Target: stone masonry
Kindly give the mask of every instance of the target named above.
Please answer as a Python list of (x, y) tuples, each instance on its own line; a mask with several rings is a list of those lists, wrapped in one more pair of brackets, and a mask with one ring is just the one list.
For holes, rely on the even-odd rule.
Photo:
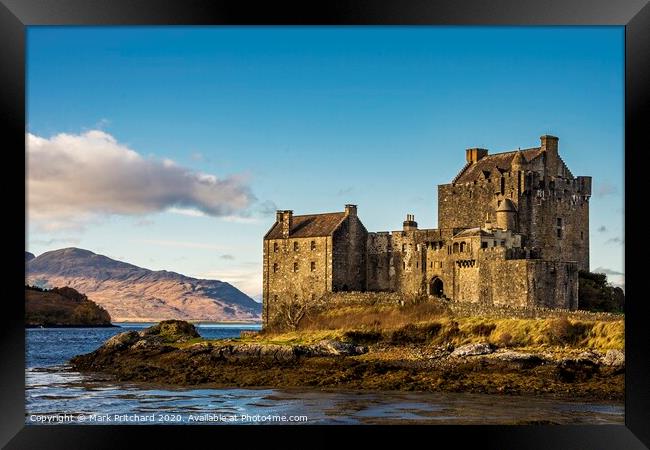
[(589, 270), (589, 200), (591, 193), (591, 176), (574, 177), (558, 154), (558, 137), (544, 135), (540, 147), (493, 154), (482, 148), (466, 149), (466, 163), (450, 184), (438, 185), (438, 229), (419, 229), (414, 215), (408, 214), (400, 231), (368, 233), (357, 214), (357, 205), (346, 205), (344, 212), (296, 216), (290, 211), (278, 211), (276, 221), (264, 238), (264, 285), (263, 289), (264, 323), (268, 324), (274, 313), (274, 302), (288, 298), (300, 302), (324, 298), (325, 294), (336, 292), (390, 292), (408, 295), (428, 295), (446, 298), (451, 301), (515, 307), (577, 308), (579, 270)]

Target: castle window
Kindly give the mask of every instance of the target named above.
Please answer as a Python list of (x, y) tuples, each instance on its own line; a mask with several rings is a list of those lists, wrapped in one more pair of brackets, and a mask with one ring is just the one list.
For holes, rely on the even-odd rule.
[(315, 262), (311, 262), (310, 264), (310, 268), (313, 273), (316, 269), (316, 264)]
[(313, 239), (310, 244), (311, 251), (316, 250), (316, 243)]
[(562, 223), (562, 218), (557, 218), (556, 221), (557, 231), (556, 229), (557, 234), (557, 238), (562, 238), (562, 227), (563, 221)]
[(505, 181), (506, 181), (504, 177), (502, 177), (500, 181), (500, 191), (501, 195), (504, 195), (505, 191)]
[(294, 272), (298, 272), (298, 264), (299, 263), (295, 262), (293, 264), (293, 270)]
[(488, 248), (488, 243), (487, 241), (483, 241), (481, 244), (481, 248)]
[(560, 227), (562, 226), (562, 218), (557, 218), (557, 226)]
[(501, 242), (500, 240), (500, 244), (503, 248), (505, 246), (505, 242), (503, 239)]
[(460, 247), (460, 252), (465, 252), (466, 248), (466, 244), (465, 242), (461, 242)]
[(557, 238), (561, 239), (562, 237), (562, 230), (563, 229), (559, 228), (557, 230)]
[(276, 295), (274, 295), (273, 298), (276, 303), (278, 299), (278, 296)]
[(416, 261), (416, 268), (419, 268), (419, 263), (420, 262)]
[(453, 253), (458, 253), (459, 249), (459, 245), (457, 242), (453, 244)]
[(584, 238), (583, 232), (581, 230), (580, 235), (581, 240), (585, 239)]
[(402, 252), (406, 252), (406, 244), (402, 244)]
[(311, 296), (311, 301), (314, 301), (315, 299), (315, 294), (312, 293)]
[(273, 250), (274, 252), (278, 252), (278, 249), (279, 247), (277, 242), (274, 242), (273, 246)]
[(434, 261), (430, 262), (430, 268), (433, 268), (433, 262)]
[(294, 241), (293, 246), (293, 248), (295, 252), (299, 251), (299, 243), (296, 241)]
[(273, 266), (273, 272), (275, 273), (277, 272), (279, 267), (277, 263), (274, 263)]
[(442, 268), (443, 267), (443, 263), (441, 260), (439, 263), (439, 268)]
[(406, 267), (406, 262), (403, 262), (403, 269), (407, 268)]
[(296, 294), (294, 294), (294, 301), (297, 301), (298, 299), (298, 295)]

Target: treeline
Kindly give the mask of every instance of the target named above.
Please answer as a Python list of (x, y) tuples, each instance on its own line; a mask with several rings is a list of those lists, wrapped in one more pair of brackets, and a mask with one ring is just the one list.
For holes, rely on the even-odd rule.
[(620, 313), (624, 312), (625, 304), (625, 294), (622, 288), (608, 284), (606, 274), (602, 273), (595, 273), (584, 271), (579, 271), (579, 300), (578, 298), (579, 309), (597, 312), (611, 312)]

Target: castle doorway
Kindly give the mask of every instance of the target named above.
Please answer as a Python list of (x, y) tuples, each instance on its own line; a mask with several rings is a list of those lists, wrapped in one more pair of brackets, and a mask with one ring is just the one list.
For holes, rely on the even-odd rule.
[(438, 297), (442, 297), (444, 292), (443, 289), (443, 283), (441, 279), (437, 277), (434, 277), (431, 281), (430, 283), (429, 294)]

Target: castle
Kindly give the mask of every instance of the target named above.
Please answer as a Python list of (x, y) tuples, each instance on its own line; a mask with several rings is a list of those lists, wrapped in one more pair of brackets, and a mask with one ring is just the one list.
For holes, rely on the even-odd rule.
[(278, 300), (287, 298), (298, 301), (313, 300), (331, 292), (350, 291), (382, 291), (442, 297), (454, 302), (478, 302), (490, 305), (506, 305), (518, 307), (549, 307), (575, 309), (578, 305), (578, 270), (589, 270), (589, 200), (591, 193), (591, 176), (574, 177), (558, 153), (558, 137), (543, 135), (539, 147), (493, 154), (482, 148), (466, 149), (466, 163), (450, 184), (438, 185), (438, 229), (419, 229), (414, 215), (408, 214), (401, 230), (389, 232), (368, 232), (359, 218), (356, 205), (346, 205), (343, 212), (294, 216), (291, 210), (277, 211), (276, 221), (264, 237), (263, 264), (263, 289), (264, 325), (272, 322)]

